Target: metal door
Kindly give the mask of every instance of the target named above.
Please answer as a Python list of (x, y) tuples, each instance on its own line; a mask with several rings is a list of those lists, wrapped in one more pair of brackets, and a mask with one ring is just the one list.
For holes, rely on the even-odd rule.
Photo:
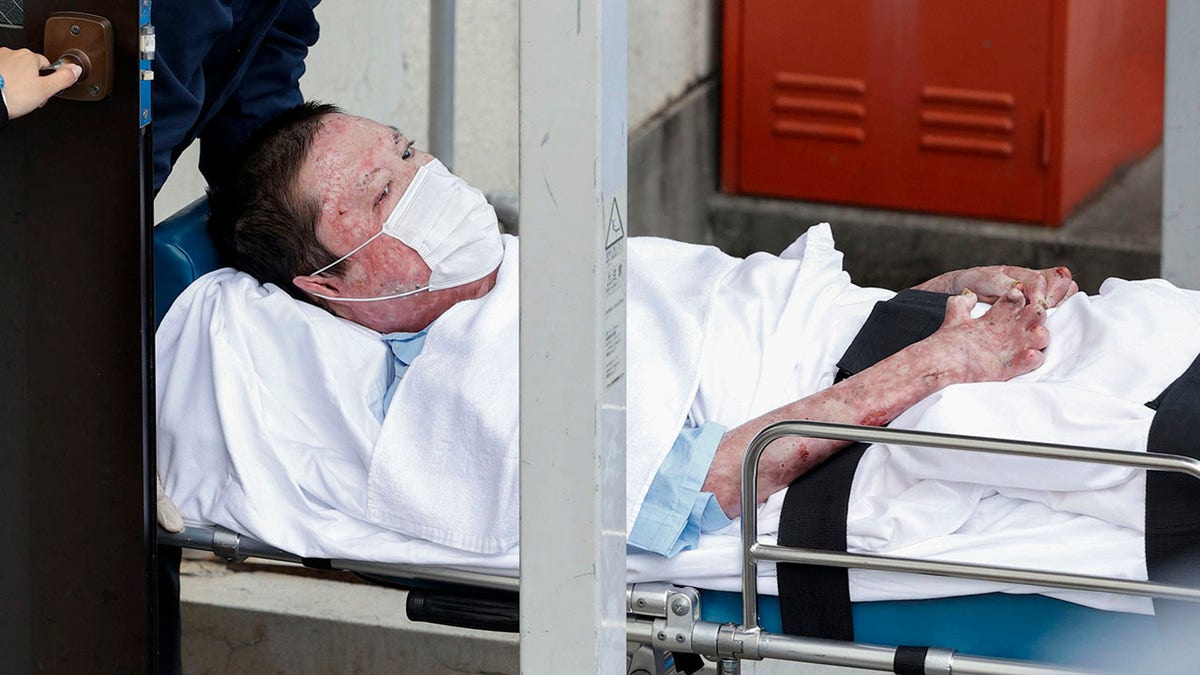
[[(737, 162), (724, 173), (725, 188), (744, 193), (1039, 222), (1044, 217), (1047, 171), (1045, 126), (1048, 120), (1052, 3), (1047, 0), (1012, 0), (1001, 3), (973, 3), (967, 12), (957, 0), (888, 1), (880, 0), (811, 1), (806, 2), (732, 3), (726, 14), (727, 47), (725, 123), (738, 126), (725, 134), (725, 162)], [(731, 88), (730, 71), (738, 81)]]
[(139, 78), (139, 21), (148, 16), (149, 0), (0, 0), (8, 25), (0, 26), (0, 46), (43, 51), (43, 29), (50, 14), (67, 10), (104, 16), (112, 25), (114, 66), (110, 93), (100, 101), (52, 100), (41, 110), (10, 122), (0, 137), (0, 401), (0, 551), (0, 672), (145, 672), (152, 669), (154, 630), (152, 477), (154, 473), (151, 306), (148, 286), (149, 198), (148, 129), (144, 128)]

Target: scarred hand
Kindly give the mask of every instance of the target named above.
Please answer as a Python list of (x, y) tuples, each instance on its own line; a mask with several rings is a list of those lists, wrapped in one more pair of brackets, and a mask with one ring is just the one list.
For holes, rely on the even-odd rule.
[(1055, 307), (1080, 290), (1066, 267), (1057, 267), (1038, 270), (1014, 266), (994, 265), (947, 272), (916, 287), (915, 289), (957, 294), (969, 289), (983, 302), (994, 303), (1007, 294), (1009, 290), (1015, 288), (1022, 292), (1027, 304), (1041, 304), (1045, 309)]
[(1020, 289), (1012, 288), (996, 301), (988, 311), (977, 319), (972, 319), (970, 313), (978, 298), (969, 290), (949, 298), (944, 323), (930, 339), (945, 354), (947, 365), (960, 367), (960, 382), (1004, 381), (1036, 369), (1045, 361), (1042, 351), (1049, 343), (1049, 333), (1045, 326), (1046, 306), (1037, 302), (1029, 303)]

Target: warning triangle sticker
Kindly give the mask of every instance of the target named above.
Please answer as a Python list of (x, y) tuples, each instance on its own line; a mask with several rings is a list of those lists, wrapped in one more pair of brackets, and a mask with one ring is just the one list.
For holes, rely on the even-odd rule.
[(609, 248), (620, 241), (625, 237), (625, 232), (617, 200), (614, 196), (611, 205), (605, 243), (605, 249)]

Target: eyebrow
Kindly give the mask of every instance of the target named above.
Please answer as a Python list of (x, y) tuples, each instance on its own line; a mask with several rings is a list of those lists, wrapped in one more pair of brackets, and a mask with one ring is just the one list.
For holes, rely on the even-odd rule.
[(374, 176), (383, 170), (381, 167), (376, 167), (365, 174), (360, 182), (359, 187), (366, 187), (370, 181), (373, 176)]
[[(365, 187), (373, 176), (383, 169), (378, 167), (369, 171), (365, 174), (360, 182), (359, 187)], [(403, 135), (399, 128), (393, 125), (387, 125), (387, 127), (393, 131), (393, 138), (397, 143)]]

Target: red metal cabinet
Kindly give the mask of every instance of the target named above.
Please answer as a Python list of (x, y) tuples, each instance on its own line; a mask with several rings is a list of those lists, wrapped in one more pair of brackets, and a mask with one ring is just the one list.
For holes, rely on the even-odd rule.
[(722, 183), (726, 191), (1057, 225), (1117, 167), (1152, 150), (1161, 139), (1165, 0), (785, 0), (726, 0), (724, 20)]

